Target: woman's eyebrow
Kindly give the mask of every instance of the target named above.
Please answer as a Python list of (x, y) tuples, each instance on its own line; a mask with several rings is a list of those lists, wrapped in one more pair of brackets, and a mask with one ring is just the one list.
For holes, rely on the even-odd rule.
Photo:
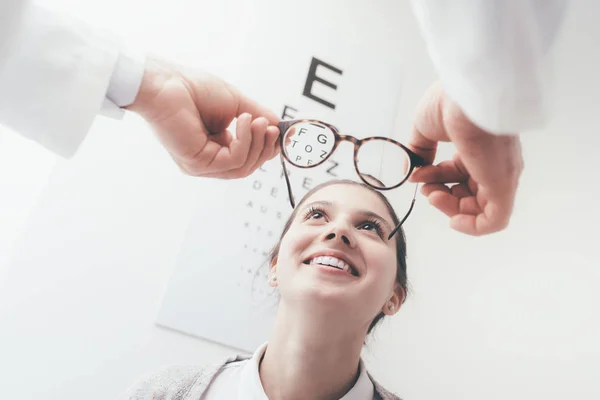
[(324, 201), (315, 201), (308, 204), (303, 207), (303, 209), (306, 209), (316, 205), (320, 205), (325, 207), (332, 206), (333, 204), (332, 202), (322, 200)]

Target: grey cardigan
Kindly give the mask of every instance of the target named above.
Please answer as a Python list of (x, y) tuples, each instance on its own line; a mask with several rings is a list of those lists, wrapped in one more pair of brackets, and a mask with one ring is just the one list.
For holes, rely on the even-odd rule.
[[(245, 356), (234, 356), (214, 365), (207, 367), (199, 367), (195, 366), (187, 367), (171, 367), (145, 378), (133, 385), (120, 400), (201, 400), (202, 395), (206, 391), (213, 379), (226, 364), (233, 362), (249, 359), (251, 357)], [(375, 389), (375, 400), (401, 400), (400, 398), (384, 389), (369, 375)]]

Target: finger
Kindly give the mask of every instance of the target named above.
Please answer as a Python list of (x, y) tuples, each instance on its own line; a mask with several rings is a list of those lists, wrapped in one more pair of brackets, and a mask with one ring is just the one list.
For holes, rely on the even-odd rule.
[(459, 198), (474, 196), (474, 193), (472, 193), (467, 183), (462, 183), (460, 184), (454, 185), (450, 188), (451, 190), (451, 194), (456, 197)]
[(252, 115), (248, 114), (243, 114), (236, 120), (236, 138), (231, 143), (229, 148), (222, 147), (211, 162), (200, 173), (201, 177), (205, 174), (231, 170), (242, 166), (246, 161), (249, 154), (253, 139), (251, 132)]
[(266, 128), (265, 139), (265, 152), (261, 154), (259, 158), (251, 168), (244, 166), (230, 170), (202, 174), (201, 176), (209, 178), (228, 179), (234, 179), (243, 178), (250, 175), (258, 168), (262, 166), (266, 161), (271, 159), (277, 155), (279, 151), (279, 129), (276, 127), (270, 126)]
[(490, 204), (485, 208), (485, 212), (475, 215), (467, 215), (463, 214), (457, 215), (451, 218), (450, 225), (452, 228), (460, 232), (471, 235), (478, 236), (489, 234), (505, 229), (508, 225), (510, 218), (510, 212), (501, 211)]
[(432, 183), (430, 184), (424, 184), (421, 188), (421, 193), (426, 196), (428, 197), (431, 193), (438, 191), (445, 193), (451, 194), (451, 189), (445, 185), (443, 184)]
[(478, 202), (476, 197), (472, 196), (466, 196), (468, 197), (457, 198), (459, 202), (459, 207), (458, 214), (471, 215), (479, 215), (482, 211), (482, 207)]
[(471, 196), (467, 197), (459, 198), (443, 191), (436, 191), (431, 193), (428, 197), (429, 202), (449, 217), (453, 217), (460, 214), (471, 215), (476, 215), (482, 212), (482, 210), (475, 197)]
[(459, 205), (458, 203), (458, 199), (451, 195), (451, 194), (440, 191), (435, 191), (428, 196), (429, 203), (438, 209), (446, 215), (451, 217), (457, 214)]
[(422, 157), (426, 164), (432, 164), (435, 159), (437, 148), (437, 142), (429, 140), (427, 140), (418, 130), (414, 129), (407, 145), (408, 148), (418, 155)]
[(207, 168), (214, 160), (219, 152), (222, 148), (217, 142), (207, 141), (200, 152), (187, 154), (172, 154), (172, 156), (175, 161), (186, 174), (196, 176)]
[(477, 230), (477, 216), (469, 215), (456, 215), (455, 217), (451, 218), (450, 223), (451, 228), (462, 233), (477, 236), (484, 234), (483, 232)]
[(279, 131), (277, 127), (266, 127), (264, 133), (265, 141), (263, 150), (258, 160), (252, 167), (249, 172), (250, 174), (263, 165), (267, 161), (273, 158), (276, 153), (277, 146), (277, 142)]
[(229, 147), (231, 143), (233, 140), (233, 136), (230, 130), (228, 129), (227, 129), (222, 132), (217, 134), (210, 135), (210, 140), (217, 143), (222, 147)]
[(444, 124), (442, 111), (445, 98), (444, 92), (440, 83), (436, 83), (428, 89), (418, 105), (415, 120), (409, 141), (408, 146), (411, 150), (425, 159), (426, 163), (431, 164), (434, 160), (437, 148), (437, 143), (441, 141), (449, 141), (449, 140)]
[(238, 173), (239, 175), (239, 172), (233, 171), (224, 171), (226, 172), (212, 173), (200, 174), (199, 177), (206, 178), (220, 179), (223, 180), (237, 179), (239, 178)]
[[(265, 162), (260, 159), (267, 156), (272, 151), (266, 148), (268, 126), (268, 120), (264, 118), (259, 118), (252, 122), (250, 127), (253, 138), (252, 143), (246, 162), (242, 166), (212, 173), (205, 173), (201, 175), (204, 177), (226, 179), (233, 179), (242, 178), (248, 176)], [(273, 132), (272, 128), (269, 132)]]
[(265, 158), (265, 162), (272, 159), (279, 154), (280, 145), (279, 142), (279, 130), (277, 127), (269, 126), (267, 129), (267, 147), (269, 151)]
[(230, 168), (223, 168), (223, 170), (229, 169), (233, 169), (241, 167), (246, 163), (251, 156), (253, 150), (256, 146), (255, 142), (256, 138), (252, 131), (253, 118), (252, 114), (244, 113), (241, 119), (239, 117), (236, 123), (236, 135), (239, 133), (244, 145), (237, 148), (235, 154), (232, 148), (232, 157), (236, 161), (227, 166)]
[(265, 151), (266, 131), (269, 123), (267, 119), (262, 117), (257, 119), (251, 124), (251, 129), (253, 137), (253, 147), (252, 147), (248, 158), (245, 164), (240, 169), (244, 174), (246, 176), (253, 172), (256, 165)]
[(457, 165), (454, 161), (444, 161), (436, 165), (428, 165), (415, 170), (411, 175), (409, 179), (411, 182), (430, 183), (457, 183), (465, 181), (468, 179), (468, 175), (459, 169)]
[(479, 186), (475, 180), (471, 178), (467, 180), (467, 184), (470, 191), (472, 193), (475, 195), (478, 195), (479, 191)]

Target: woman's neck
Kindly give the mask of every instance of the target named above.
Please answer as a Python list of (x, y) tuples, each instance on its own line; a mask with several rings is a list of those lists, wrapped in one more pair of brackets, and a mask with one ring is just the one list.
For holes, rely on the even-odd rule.
[(301, 318), (283, 309), (281, 303), (276, 323), (260, 366), (260, 375), (263, 387), (268, 398), (274, 400), (283, 399), (290, 400), (299, 399), (336, 400), (342, 398), (353, 386), (358, 378), (360, 355), (366, 332), (349, 332), (340, 324), (330, 318), (323, 317), (321, 322), (315, 314)]

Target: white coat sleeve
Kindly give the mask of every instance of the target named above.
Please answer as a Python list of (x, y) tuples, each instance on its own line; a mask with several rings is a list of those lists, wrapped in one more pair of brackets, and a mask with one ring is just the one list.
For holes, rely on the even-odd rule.
[(28, 0), (4, 0), (0, 2), (0, 68), (3, 61), (6, 59), (9, 48), (15, 33), (21, 25), (23, 12), (26, 10), (29, 2)]
[(557, 36), (566, 8), (566, 0), (412, 0), (413, 9), (428, 49), (429, 54), (447, 93), (474, 123), (491, 133), (517, 133), (524, 130), (541, 128), (546, 124), (551, 106), (552, 70), (551, 48)]
[[(4, 36), (0, 41), (3, 50), (0, 54), (0, 124), (7, 127), (64, 157), (71, 157), (84, 139), (96, 115), (103, 110), (105, 114), (118, 118), (121, 114), (119, 108), (106, 99), (107, 89), (119, 57), (119, 49), (112, 38), (99, 36), (98, 32), (36, 5), (12, 7), (22, 15), (20, 22), (9, 31), (1, 32)], [(6, 14), (0, 20), (7, 18)]]

